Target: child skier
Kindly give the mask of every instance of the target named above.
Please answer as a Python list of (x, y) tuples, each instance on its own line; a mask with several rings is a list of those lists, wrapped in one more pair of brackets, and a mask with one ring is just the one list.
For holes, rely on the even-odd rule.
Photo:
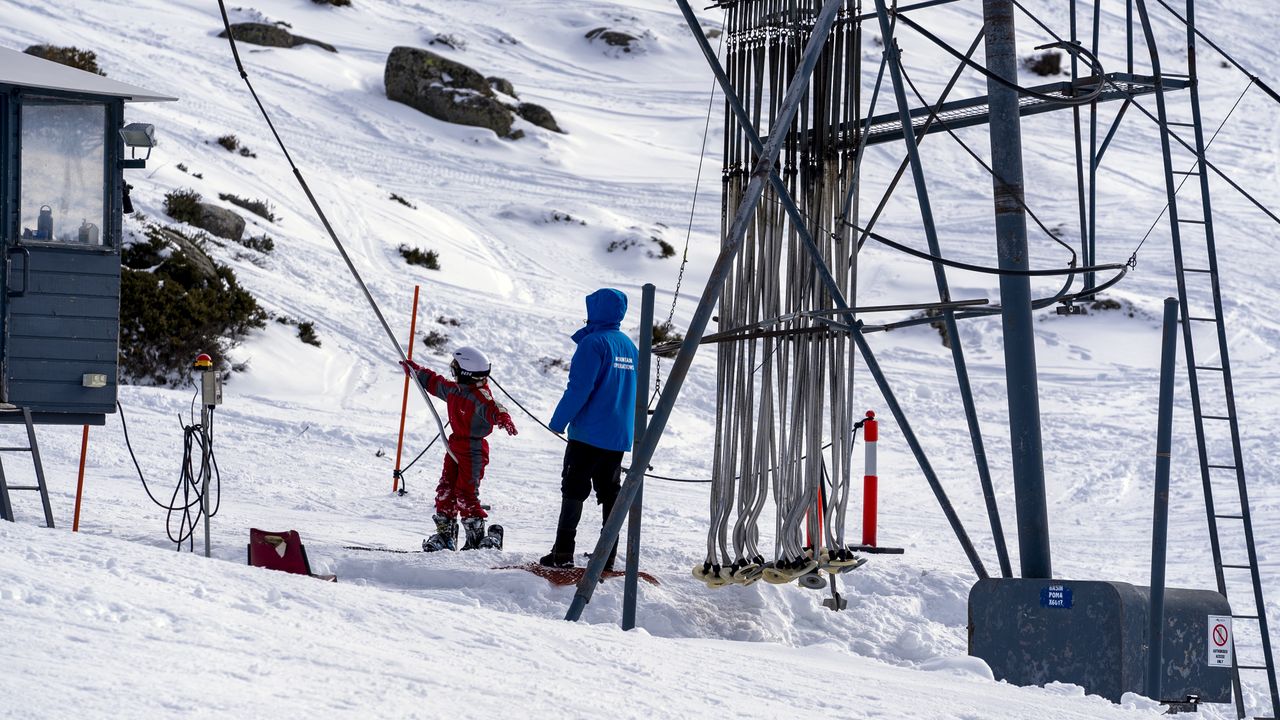
[(412, 376), (431, 394), (446, 401), (448, 418), (452, 429), (447, 441), (452, 456), (446, 454), (443, 471), (437, 489), (434, 520), (436, 533), (423, 542), (423, 551), (456, 550), (458, 526), (455, 516), (460, 516), (466, 537), (463, 549), (502, 548), (502, 526), (494, 525), (486, 534), (485, 523), (487, 515), (478, 498), (479, 487), (488, 459), (488, 444), (486, 438), (497, 425), (513, 437), (518, 432), (508, 412), (495, 401), (487, 386), (491, 365), (480, 351), (471, 347), (462, 347), (454, 352), (450, 367), (455, 380), (451, 382), (438, 374), (407, 359), (400, 362), (406, 374)]

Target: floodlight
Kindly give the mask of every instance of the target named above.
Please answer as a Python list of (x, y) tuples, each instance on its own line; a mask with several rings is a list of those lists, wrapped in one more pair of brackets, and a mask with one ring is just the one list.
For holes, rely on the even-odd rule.
[(150, 151), (156, 144), (154, 125), (143, 123), (132, 123), (120, 129), (120, 134), (126, 146), (130, 147), (130, 158), (136, 157), (136, 148), (146, 148), (146, 155), (143, 159), (149, 159)]

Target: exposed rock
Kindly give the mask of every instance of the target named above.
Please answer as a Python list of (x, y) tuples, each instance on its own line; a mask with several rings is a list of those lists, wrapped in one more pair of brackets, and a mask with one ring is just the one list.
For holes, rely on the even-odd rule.
[[(183, 255), (193, 268), (207, 280), (211, 280), (217, 278), (217, 268), (214, 262), (197, 244), (178, 232), (174, 232), (162, 227), (155, 227), (154, 232), (160, 237), (177, 247), (179, 252)], [(158, 255), (153, 265), (160, 265), (160, 259)]]
[(599, 27), (586, 33), (585, 37), (589, 40), (594, 41), (599, 40), (611, 47), (619, 48), (622, 52), (631, 53), (638, 45), (640, 38), (625, 32)]
[(192, 224), (216, 236), (238, 242), (241, 240), (246, 225), (245, 220), (233, 211), (203, 202), (199, 204), (200, 217)]
[[(247, 22), (230, 25), (232, 34), (236, 41), (263, 46), (289, 48), (307, 44), (315, 45), (330, 52), (338, 52), (334, 46), (310, 38), (294, 35), (279, 25)], [(223, 38), (227, 36), (226, 29), (217, 36)]]
[(431, 45), (442, 45), (451, 49), (459, 51), (465, 51), (467, 46), (466, 41), (458, 35), (450, 33), (437, 33), (428, 44)]
[(311, 0), (316, 4), (342, 7), (343, 6), (351, 6), (352, 2), (351, 0)]
[(423, 49), (400, 46), (393, 49), (387, 60), (384, 76), (387, 98), (403, 103), (437, 119), (458, 124), (488, 128), (501, 137), (514, 139), (524, 134), (520, 131), (512, 132), (513, 113), (511, 109), (495, 99), (493, 90), (484, 76), (467, 66)]
[(487, 80), (492, 90), (512, 97), (519, 98), (511, 82), (503, 78), (491, 76)]
[(564, 132), (557, 124), (551, 112), (544, 107), (533, 103), (525, 103), (518, 104), (515, 112), (522, 118), (531, 123), (548, 130), (559, 133)]

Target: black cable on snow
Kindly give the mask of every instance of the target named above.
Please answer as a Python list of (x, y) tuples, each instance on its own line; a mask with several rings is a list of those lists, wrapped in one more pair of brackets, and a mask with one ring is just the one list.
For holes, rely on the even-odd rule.
[[(178, 480), (169, 501), (163, 503), (153, 494), (132, 448), (122, 404), (117, 399), (116, 404), (120, 417), (127, 448), (139, 478), (148, 497), (156, 506), (166, 510), (166, 535), (180, 549), (183, 542), (194, 545), (194, 535), (202, 515), (199, 510), (192, 510), (201, 506), (205, 499), (203, 488), (205, 473), (209, 473), (209, 480), (215, 497), (208, 516), (214, 517), (220, 509), (221, 484), (220, 475), (212, 442), (213, 426), (212, 410), (210, 412), (208, 434), (210, 439), (209, 446), (205, 446), (202, 426), (197, 423), (185, 424), (179, 413), (179, 425), (183, 430), (184, 441), (182, 462)], [(192, 462), (197, 450), (202, 460), (202, 467), (198, 472), (194, 470)], [(173, 525), (174, 514), (180, 514), (176, 536)], [(205, 468), (203, 461), (207, 452), (209, 465)], [(182, 502), (178, 502), (178, 494), (183, 495)]]
[[(356, 281), (386, 334), (402, 360), (407, 360), (407, 356), (364, 281), (315, 197), (300, 170), (292, 158), (284, 142), (252, 84), (240, 58), (224, 0), (217, 0), (229, 45), (238, 71), (292, 170), (296, 179), (353, 277)], [(419, 384), (420, 393), (431, 412), (441, 434), (444, 434), (444, 424), (424, 388)], [(454, 456), (446, 444), (445, 450), (449, 455)]]

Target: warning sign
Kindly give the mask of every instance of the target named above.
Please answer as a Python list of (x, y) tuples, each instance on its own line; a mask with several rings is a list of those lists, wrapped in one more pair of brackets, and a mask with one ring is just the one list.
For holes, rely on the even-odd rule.
[(1207, 624), (1208, 636), (1208, 647), (1207, 664), (1211, 667), (1231, 667), (1233, 658), (1233, 647), (1231, 635), (1232, 620), (1230, 616), (1209, 615)]

